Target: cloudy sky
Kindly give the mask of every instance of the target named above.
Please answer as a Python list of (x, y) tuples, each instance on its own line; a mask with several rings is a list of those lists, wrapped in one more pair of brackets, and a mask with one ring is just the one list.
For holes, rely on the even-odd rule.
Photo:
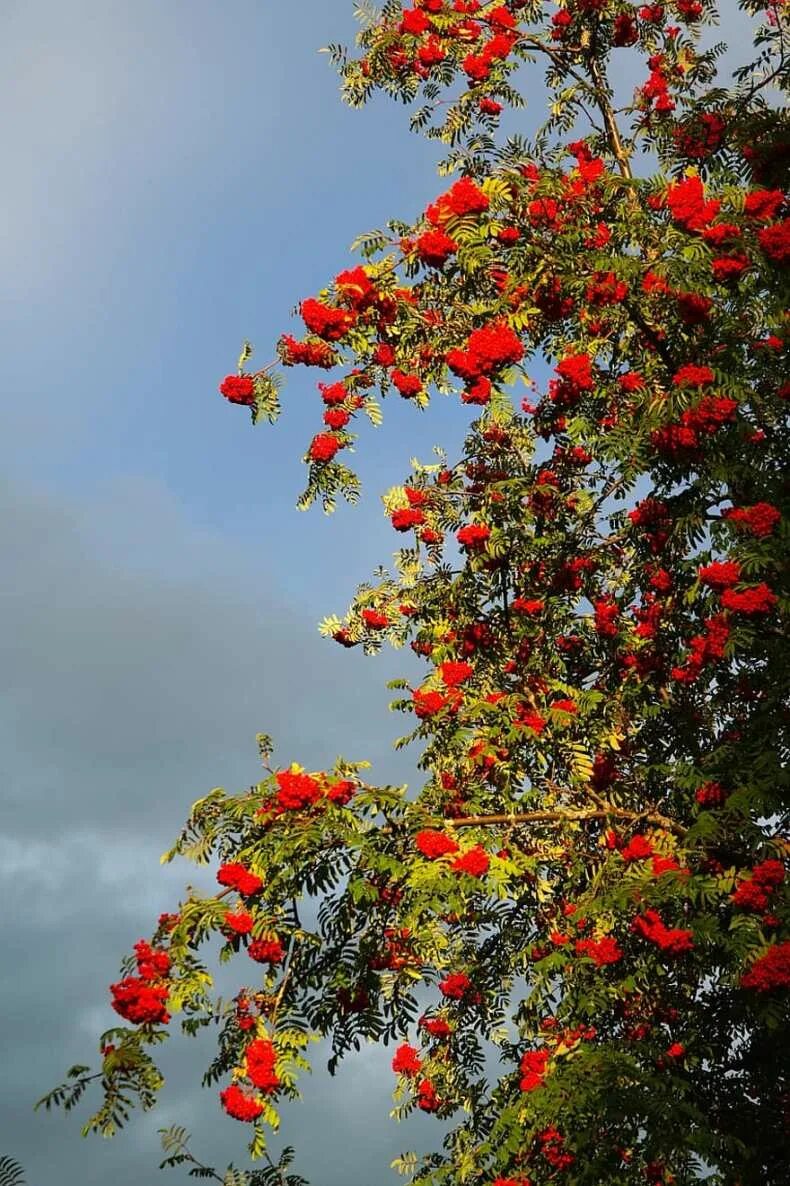
[[(194, 800), (217, 784), (238, 791), (257, 778), (255, 732), (273, 733), (280, 760), (320, 768), (339, 754), (372, 760), (382, 782), (410, 777), (410, 759), (389, 749), (399, 723), (387, 714), (386, 680), (410, 670), (404, 655), (365, 660), (319, 639), (314, 624), (326, 612), (342, 612), (353, 590), (392, 549), (392, 534), (375, 497), (330, 519), (294, 510), (303, 475), (300, 457), (319, 417), (313, 374), (289, 372), (285, 416), (276, 428), (250, 429), (246, 411), (227, 406), (215, 391), (248, 336), (264, 362), (296, 303), (350, 263), (347, 246), (356, 234), (396, 215), (411, 219), (441, 187), (432, 172), (437, 150), (408, 133), (403, 109), (378, 101), (360, 114), (340, 105), (334, 74), (317, 47), (354, 36), (351, 0), (232, 0), (4, 0), (0, 6), (0, 74), (5, 172), (0, 204), (0, 397), (2, 404), (0, 539), (6, 572), (0, 595), (2, 805), (0, 887), (3, 901), (0, 1152), (22, 1163), (30, 1186), (57, 1180), (64, 1186), (188, 1181), (186, 1170), (159, 1171), (158, 1127), (181, 1122), (194, 1133), (193, 1152), (212, 1165), (247, 1164), (242, 1126), (220, 1113), (215, 1092), (198, 1086), (214, 1041), (174, 1037), (161, 1062), (168, 1079), (159, 1108), (108, 1142), (78, 1135), (86, 1114), (33, 1113), (32, 1104), (76, 1062), (97, 1064), (95, 1037), (118, 1020), (107, 1000), (122, 957), (176, 901), (186, 882), (211, 884), (188, 864), (158, 865)], [(362, 1186), (385, 1179), (392, 1156), (430, 1141), (435, 1129), (421, 1116), (400, 1129), (387, 1119), (392, 1083), (388, 1050), (370, 1050), (330, 1082), (319, 1071), (285, 1125), (284, 1138), (300, 1144), (298, 1168), (318, 1186)], [(357, 464), (369, 494), (401, 480), (411, 455), (460, 438), (448, 406), (434, 408), (415, 425), (412, 409), (390, 403), (387, 435), (365, 434)], [(218, 982), (224, 994), (233, 989), (232, 964)]]

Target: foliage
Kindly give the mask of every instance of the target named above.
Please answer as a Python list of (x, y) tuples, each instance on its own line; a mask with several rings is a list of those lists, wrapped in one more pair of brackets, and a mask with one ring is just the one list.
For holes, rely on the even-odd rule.
[(0, 1159), (0, 1186), (24, 1186), (24, 1171), (20, 1165), (12, 1158), (3, 1155)]

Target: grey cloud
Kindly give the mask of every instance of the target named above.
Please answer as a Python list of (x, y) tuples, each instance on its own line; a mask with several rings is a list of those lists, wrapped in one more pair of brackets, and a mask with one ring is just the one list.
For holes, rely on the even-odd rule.
[[(280, 603), (271, 582), (232, 547), (192, 528), (164, 493), (132, 486), (108, 491), (100, 511), (8, 485), (3, 489), (0, 538), (6, 573), (0, 608), (5, 695), (0, 716), (4, 745), (0, 893), (4, 901), (1, 1044), (7, 1072), (0, 1087), (0, 1151), (24, 1165), (31, 1186), (53, 1179), (96, 1186), (110, 1174), (119, 1186), (157, 1179), (158, 1127), (180, 1122), (198, 1133), (194, 1153), (213, 1164), (246, 1164), (244, 1128), (220, 1113), (214, 1091), (195, 1088), (211, 1056), (211, 1034), (201, 1045), (176, 1036), (161, 1061), (168, 1079), (162, 1110), (136, 1119), (113, 1143), (78, 1136), (87, 1108), (69, 1115), (33, 1113), (32, 1105), (74, 1062), (96, 1062), (95, 1037), (117, 1020), (108, 1005), (107, 985), (117, 977), (120, 959), (136, 939), (149, 933), (157, 913), (174, 907), (187, 881), (208, 890), (212, 875), (183, 861), (161, 869), (158, 855), (170, 844), (193, 801), (217, 783), (239, 790), (256, 777), (254, 733), (264, 727), (281, 742), (280, 756), (318, 769), (338, 753), (374, 759), (384, 779), (409, 777), (408, 760), (389, 751), (397, 724), (385, 714), (387, 673), (336, 650), (316, 636), (312, 623)], [(387, 1123), (391, 1083), (386, 1050), (368, 1052), (329, 1084), (318, 1070), (304, 1105), (288, 1118), (282, 1138), (306, 1146), (302, 1168), (324, 1186), (373, 1179), (407, 1141)], [(231, 965), (218, 976), (218, 991), (227, 995), (245, 974)], [(144, 528), (129, 506), (131, 492), (145, 509)], [(115, 539), (107, 539), (108, 522), (115, 522)]]
[[(161, 494), (161, 518), (171, 534), (162, 533), (152, 490), (140, 530), (159, 541), (148, 544), (145, 568), (112, 556), (112, 547), (93, 554), (89, 542), (104, 531), (86, 511), (87, 530), (75, 509), (7, 488), (0, 514), (0, 541), (9, 576), (0, 599), (4, 628), (0, 645), (7, 695), (4, 729), (13, 733), (17, 767), (6, 781), (16, 828), (39, 830), (43, 808), (48, 828), (66, 828), (77, 812), (96, 827), (150, 833), (152, 821), (171, 828), (183, 815), (184, 805), (220, 782), (243, 786), (256, 776), (254, 735), (260, 728), (275, 735), (284, 762), (303, 754), (305, 762), (326, 763), (340, 749), (385, 751), (380, 712), (387, 703), (380, 676), (318, 637), (313, 623), (284, 605), (261, 571), (209, 535), (190, 536), (186, 524), (174, 521), (172, 504)], [(157, 576), (154, 569), (170, 550), (170, 564)]]

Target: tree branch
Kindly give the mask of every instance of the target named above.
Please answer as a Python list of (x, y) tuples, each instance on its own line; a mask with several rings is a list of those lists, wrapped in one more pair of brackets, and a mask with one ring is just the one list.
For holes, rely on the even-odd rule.
[(571, 809), (538, 811), (519, 814), (511, 814), (505, 813), (465, 817), (445, 820), (446, 826), (453, 828), (539, 822), (578, 821), (613, 818), (624, 819), (632, 822), (645, 821), (672, 831), (677, 835), (684, 836), (686, 831), (680, 824), (654, 811), (636, 812), (606, 804), (599, 809), (594, 810), (584, 809), (576, 811)]
[(594, 85), (594, 92), (597, 105), (604, 121), (611, 151), (617, 161), (622, 176), (628, 180), (633, 180), (633, 175), (630, 165), (629, 156), (624, 147), (611, 103), (609, 101), (609, 88), (607, 79), (597, 58), (591, 52), (587, 61), (587, 68)]

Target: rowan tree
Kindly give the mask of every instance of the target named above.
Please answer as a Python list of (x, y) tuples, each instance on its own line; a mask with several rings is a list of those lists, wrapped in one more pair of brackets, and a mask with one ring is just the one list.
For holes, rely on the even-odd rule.
[[(790, 985), (787, 889), (787, 647), (781, 623), (788, 607), (787, 266), (790, 250), (786, 197), (789, 12), (785, 0), (740, 0), (755, 29), (754, 59), (721, 86), (709, 33), (721, 7), (712, 0), (635, 4), (620, 0), (416, 0), (410, 9), (390, 0), (379, 13), (362, 4), (358, 56), (330, 46), (347, 101), (358, 107), (377, 89), (413, 106), (412, 127), (446, 144), (443, 190), (422, 214), (358, 238), (359, 261), (299, 305), (304, 331), (282, 336), (274, 362), (252, 371), (250, 346), (219, 390), (258, 421), (276, 419), (282, 370), (302, 364), (324, 372), (301, 507), (360, 496), (349, 461), (365, 418), (379, 426), (382, 398), (455, 400), (468, 431), (462, 457), (415, 461), (402, 485), (383, 493), (384, 512), (400, 537), (393, 568), (360, 587), (345, 618), (327, 617), (321, 630), (344, 647), (410, 646), (426, 664), (422, 680), (392, 685), (426, 780), (413, 790), (370, 782), (359, 760), (308, 772), (259, 736), (264, 778), (239, 796), (216, 789), (195, 804), (182, 834), (166, 855), (219, 863), (215, 896), (190, 893), (123, 965), (111, 1005), (126, 1023), (101, 1035), (101, 1071), (79, 1066), (43, 1102), (73, 1106), (96, 1079), (104, 1099), (83, 1130), (113, 1134), (135, 1100), (150, 1108), (162, 1081), (149, 1052), (179, 1012), (185, 1033), (218, 1023), (219, 1051), (206, 1074), (228, 1115), (251, 1127), (250, 1154), (269, 1158), (266, 1169), (223, 1178), (257, 1185), (301, 1181), (265, 1151), (282, 1105), (296, 1098), (311, 1037), (331, 1042), (330, 1070), (367, 1040), (391, 1044), (397, 1117), (419, 1108), (445, 1122), (441, 1151), (396, 1163), (417, 1184), (617, 1186), (705, 1181), (720, 1186), (779, 1186), (790, 1177), (787, 991)], [(214, 1001), (199, 947), (218, 931), (243, 983), (233, 1002)], [(533, 138), (498, 131), (544, 78), (548, 118)], [(183, 1129), (166, 1130), (167, 1165), (193, 1162)], [(552, 378), (538, 385), (527, 372), (548, 362)], [(632, 96), (610, 79), (639, 78)], [(318, 905), (315, 924), (302, 921), (305, 903)]]

